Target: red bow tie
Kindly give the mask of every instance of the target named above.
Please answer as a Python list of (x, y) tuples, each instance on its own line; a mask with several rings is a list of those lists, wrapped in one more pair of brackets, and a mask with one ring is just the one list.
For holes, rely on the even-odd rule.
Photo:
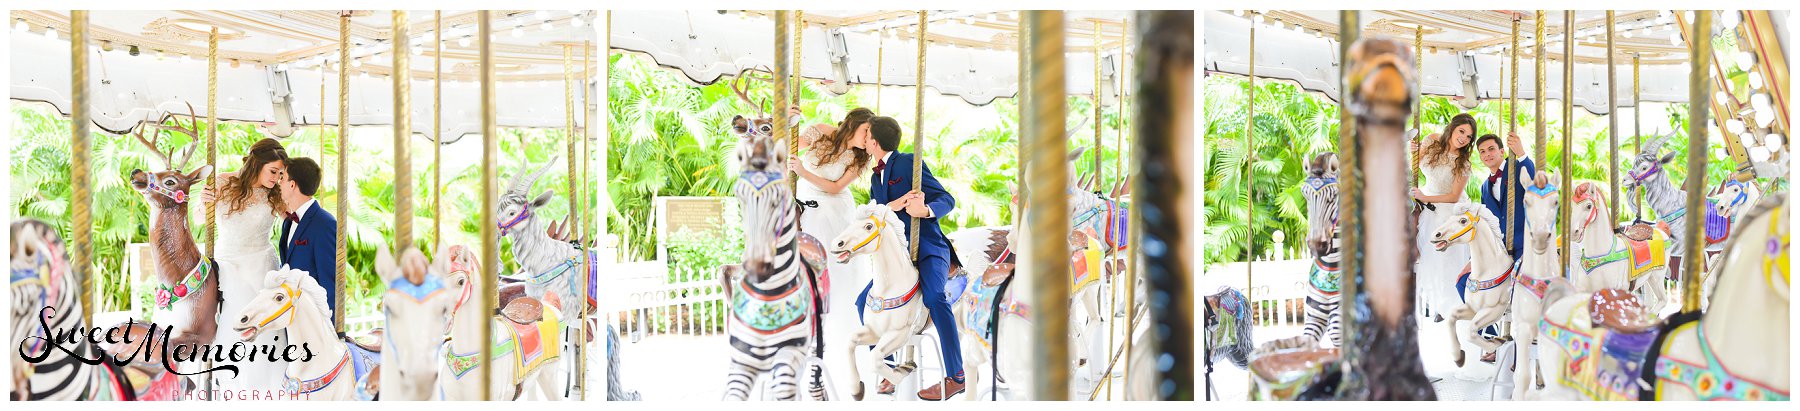
[(299, 221), (298, 214), (291, 212), (287, 212), (286, 217), (287, 221), (297, 224)]
[(878, 160), (878, 165), (873, 168), (873, 172), (879, 175), (885, 168), (885, 159), (881, 159), (883, 160)]

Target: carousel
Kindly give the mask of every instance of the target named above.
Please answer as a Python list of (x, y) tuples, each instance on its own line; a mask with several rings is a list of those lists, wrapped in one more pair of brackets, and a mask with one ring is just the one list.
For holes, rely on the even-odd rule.
[[(1330, 145), (1299, 154), (1295, 176), (1306, 207), (1303, 246), (1294, 254), (1256, 244), (1241, 262), (1217, 265), (1202, 281), (1208, 337), (1204, 349), (1208, 398), (1268, 400), (1393, 399), (1522, 400), (1784, 400), (1789, 399), (1787, 221), (1789, 107), (1785, 11), (1649, 10), (1591, 11), (1300, 11), (1226, 10), (1206, 12), (1207, 80), (1242, 81), (1250, 95), (1290, 87), (1333, 108), (1337, 129)], [(1208, 127), (1254, 149), (1258, 134), (1292, 135), (1260, 104), (1234, 124)], [(1460, 180), (1454, 158), (1474, 165)], [(1254, 177), (1222, 184), (1269, 184)], [(1256, 213), (1243, 217), (1256, 232)]]
[[(594, 27), (604, 15), (590, 11), (12, 11), (10, 15), (13, 68), (9, 82), (13, 113), (40, 113), (58, 135), (13, 135), (14, 153), (52, 153), (54, 178), (9, 203), (19, 211), (58, 205), (48, 218), (15, 219), (12, 229), (13, 340), (28, 348), (13, 357), (15, 399), (257, 400), (598, 399), (603, 386), (588, 370), (609, 331), (597, 328), (593, 277), (597, 271), (592, 176), (595, 76)], [(35, 316), (52, 312), (51, 328), (114, 327), (141, 343), (85, 342), (66, 351), (46, 346)], [(304, 346), (312, 355), (263, 361), (181, 355), (194, 350), (277, 352)], [(104, 353), (132, 360), (91, 365), (80, 361)], [(50, 188), (67, 186), (66, 198), (45, 198)]]
[[(851, 11), (612, 11), (605, 48), (614, 60), (639, 60), (682, 83), (666, 87), (729, 92), (729, 111), (710, 125), (679, 133), (660, 128), (615, 131), (613, 138), (666, 141), (732, 139), (720, 165), (730, 188), (707, 197), (656, 197), (658, 241), (675, 241), (677, 229), (710, 219), (729, 221), (726, 256), (717, 269), (694, 269), (666, 244), (653, 260), (620, 263), (604, 299), (618, 302), (604, 319), (622, 333), (620, 381), (650, 400), (686, 397), (783, 400), (1192, 399), (1190, 323), (1182, 225), (1190, 218), (1182, 192), (1188, 127), (1181, 114), (1189, 105), (1193, 15), (1181, 12)], [(955, 217), (970, 202), (937, 200), (971, 188), (938, 186), (948, 163), (1007, 158), (1011, 220), (939, 231), (938, 217)], [(923, 131), (949, 127), (939, 113), (999, 103), (1018, 107), (1003, 149), (935, 156)], [(821, 172), (819, 138), (862, 140), (852, 128), (864, 121), (900, 132), (894, 160)], [(698, 208), (710, 212), (681, 222), (660, 217)], [(919, 211), (902, 211), (906, 192), (920, 192)], [(826, 103), (849, 95), (861, 97), (855, 110)], [(867, 187), (871, 205), (855, 206), (850, 193)], [(1088, 105), (1091, 116), (1071, 116), (1070, 100)], [(616, 95), (609, 104), (651, 105)], [(608, 162), (645, 161), (613, 152)], [(1091, 126), (1090, 141), (1070, 141)], [(1142, 252), (1135, 244), (1157, 244), (1153, 252)], [(1076, 162), (1093, 167), (1077, 177)], [(600, 176), (630, 182), (634, 175)], [(1100, 152), (1123, 153), (1103, 162)], [(887, 169), (886, 179), (865, 177)]]

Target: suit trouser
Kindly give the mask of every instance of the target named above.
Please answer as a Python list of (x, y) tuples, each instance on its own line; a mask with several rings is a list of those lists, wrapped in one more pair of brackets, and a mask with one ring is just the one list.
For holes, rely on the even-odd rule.
[[(960, 350), (960, 341), (953, 312), (945, 290), (949, 265), (948, 259), (940, 255), (922, 255), (914, 264), (919, 271), (921, 292), (917, 297), (925, 306), (932, 322), (938, 333), (938, 340), (946, 375), (958, 380), (963, 378), (964, 372)], [(860, 322), (873, 284), (871, 281), (857, 297), (856, 303)]]

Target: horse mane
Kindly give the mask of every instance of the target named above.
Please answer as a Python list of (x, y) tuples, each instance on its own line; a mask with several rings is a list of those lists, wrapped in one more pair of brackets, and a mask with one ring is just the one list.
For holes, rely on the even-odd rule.
[(265, 278), (264, 289), (272, 288), (285, 283), (294, 283), (300, 290), (301, 294), (314, 303), (319, 311), (329, 316), (331, 312), (330, 306), (326, 300), (327, 292), (317, 281), (306, 272), (284, 266), (284, 267), (269, 271)]

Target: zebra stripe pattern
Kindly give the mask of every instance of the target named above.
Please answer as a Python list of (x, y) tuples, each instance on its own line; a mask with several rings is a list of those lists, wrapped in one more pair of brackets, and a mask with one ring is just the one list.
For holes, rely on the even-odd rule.
[[(59, 238), (51, 226), (37, 220), (25, 220), (12, 224), (12, 338), (19, 342), (44, 338), (41, 320), (35, 317), (46, 307), (54, 307), (54, 315), (49, 325), (53, 329), (83, 329), (81, 300), (77, 291), (68, 286), (80, 282), (69, 276), (71, 272)], [(46, 355), (42, 362), (34, 364), (21, 361), (21, 356), (15, 356), (14, 367), (30, 367), (29, 394), (25, 397), (32, 401), (105, 400), (134, 400), (133, 391), (124, 384), (118, 371), (106, 362), (101, 365), (88, 365), (66, 352), (44, 345), (36, 345), (28, 353)], [(88, 359), (102, 355), (96, 347), (82, 339), (75, 351)]]
[(1310, 276), (1305, 312), (1306, 318), (1303, 335), (1321, 343), (1328, 339), (1334, 347), (1341, 343), (1340, 287), (1339, 277), (1340, 245), (1337, 231), (1338, 207), (1337, 161), (1334, 153), (1327, 152), (1316, 156), (1308, 166), (1309, 175), (1302, 186), (1302, 193), (1308, 206), (1309, 222), (1309, 232), (1306, 240), (1314, 255), (1314, 263)]
[[(733, 189), (743, 212), (745, 258), (742, 267), (743, 276), (727, 280), (728, 294), (733, 295), (727, 332), (732, 349), (725, 395), (726, 400), (747, 400), (758, 376), (770, 375), (769, 391), (774, 399), (793, 400), (798, 397), (799, 367), (809, 357), (823, 358), (817, 309), (819, 303), (811, 283), (817, 274), (799, 257), (798, 248), (803, 236), (795, 229), (798, 216), (794, 195), (785, 180), (786, 148), (763, 132), (743, 133), (737, 152), (743, 171)], [(769, 310), (745, 307), (803, 310), (792, 322), (769, 327)], [(812, 374), (810, 392), (817, 400), (825, 400), (822, 372), (816, 361), (807, 370)], [(817, 242), (809, 236), (804, 241)]]

